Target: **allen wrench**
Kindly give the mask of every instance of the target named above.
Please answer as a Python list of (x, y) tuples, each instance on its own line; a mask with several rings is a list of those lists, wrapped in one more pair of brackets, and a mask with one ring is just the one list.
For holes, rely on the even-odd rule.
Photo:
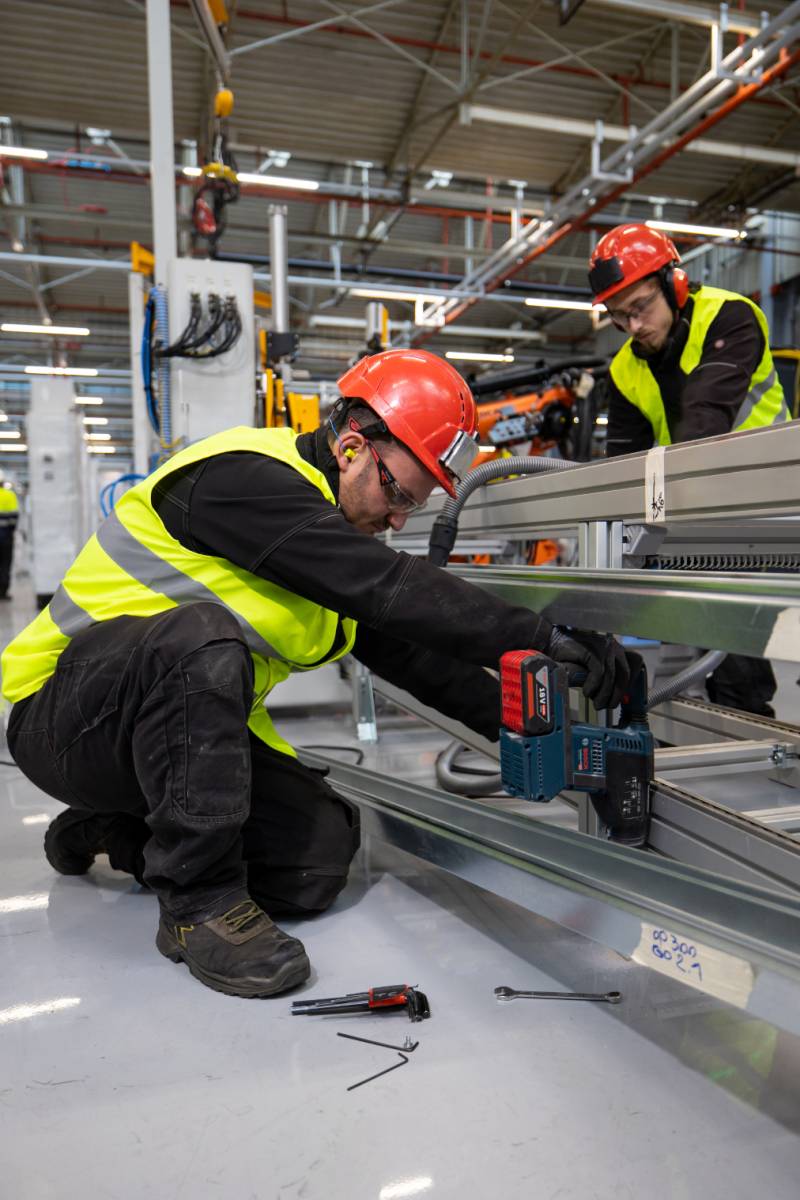
[(337, 1036), (346, 1039), (393, 1050), (397, 1052), (401, 1061), (375, 1074), (349, 1086), (346, 1090), (350, 1091), (378, 1078), (408, 1063), (408, 1055), (418, 1047), (419, 1041), (412, 1043), (408, 1035), (404, 1040), (404, 1045), (400, 1047), (345, 1033), (337, 1032)]

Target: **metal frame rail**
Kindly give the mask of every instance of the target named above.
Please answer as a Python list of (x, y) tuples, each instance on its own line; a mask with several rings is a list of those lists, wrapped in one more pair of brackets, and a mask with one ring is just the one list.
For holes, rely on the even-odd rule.
[[(462, 538), (525, 540), (550, 535), (578, 537), (580, 564), (585, 567), (618, 567), (641, 564), (648, 558), (714, 557), (746, 554), (755, 560), (771, 555), (800, 555), (800, 421), (668, 447), (662, 452), (639, 453), (578, 465), (571, 470), (504, 481), (480, 487), (468, 500), (459, 518), (459, 533)], [(424, 512), (411, 515), (403, 531), (391, 535), (391, 544), (397, 548), (421, 549), (444, 498), (433, 497)], [(657, 482), (664, 500), (657, 522), (651, 521), (653, 482)]]
[[(796, 1033), (800, 1032), (800, 899), (642, 852), (631, 850), (504, 812), (493, 811), (488, 805), (402, 782), (318, 753), (303, 750), (300, 757), (311, 765), (329, 767), (331, 784), (360, 807), (364, 831), (373, 836), (598, 942), (639, 963), (678, 978), (675, 959), (667, 961), (654, 951), (662, 934), (693, 947), (697, 961), (709, 964), (701, 974), (684, 973), (683, 981)], [(693, 798), (659, 782), (658, 790), (665, 802), (692, 803)]]

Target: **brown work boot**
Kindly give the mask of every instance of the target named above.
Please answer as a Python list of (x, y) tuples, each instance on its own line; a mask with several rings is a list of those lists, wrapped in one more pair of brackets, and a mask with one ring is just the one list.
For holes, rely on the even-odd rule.
[(229, 995), (258, 998), (277, 994), (303, 983), (310, 975), (310, 963), (301, 942), (283, 932), (253, 900), (245, 899), (227, 911), (200, 924), (176, 921), (162, 909), (156, 941), (157, 949), (172, 961), (186, 963), (191, 973), (206, 986)]

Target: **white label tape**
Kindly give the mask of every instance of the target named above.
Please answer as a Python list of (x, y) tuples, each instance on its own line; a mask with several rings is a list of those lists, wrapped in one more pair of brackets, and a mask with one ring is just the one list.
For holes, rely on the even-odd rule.
[(631, 956), (633, 960), (738, 1007), (745, 1008), (754, 984), (754, 973), (751, 964), (727, 953), (692, 940), (661, 926), (643, 924), (640, 942)]
[(648, 451), (645, 464), (644, 507), (644, 520), (646, 524), (661, 524), (666, 522), (666, 495), (664, 471), (664, 464), (665, 446), (657, 446)]

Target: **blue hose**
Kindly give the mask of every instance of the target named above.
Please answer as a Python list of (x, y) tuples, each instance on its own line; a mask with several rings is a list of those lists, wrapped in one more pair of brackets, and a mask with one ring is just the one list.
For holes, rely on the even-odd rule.
[(141, 352), (141, 362), (143, 383), (145, 394), (147, 416), (156, 435), (160, 437), (160, 426), (158, 413), (152, 390), (152, 331), (155, 312), (155, 302), (151, 291), (148, 297), (145, 312), (142, 335)]
[(120, 485), (127, 482), (138, 482), (144, 479), (146, 476), (136, 473), (127, 473), (116, 478), (102, 488), (100, 494), (100, 506), (103, 517), (109, 516), (115, 505), (116, 501), (116, 488)]
[[(163, 448), (168, 450), (172, 443), (171, 412), (171, 372), (169, 359), (160, 359), (158, 366), (159, 395), (160, 435)], [(163, 288), (156, 286), (150, 291), (155, 303), (155, 323), (157, 337), (162, 347), (168, 347), (169, 341), (167, 296)]]

